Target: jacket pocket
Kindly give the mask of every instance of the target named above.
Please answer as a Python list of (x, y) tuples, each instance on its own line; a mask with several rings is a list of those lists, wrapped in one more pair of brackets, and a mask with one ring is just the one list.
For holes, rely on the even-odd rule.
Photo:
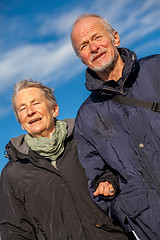
[(127, 192), (123, 194), (121, 194), (121, 201), (119, 202), (120, 206), (120, 209), (128, 216), (132, 219), (134, 219), (138, 216), (144, 211), (149, 208), (148, 198), (148, 194), (146, 190), (146, 189), (139, 188), (139, 189), (130, 190), (130, 192)]

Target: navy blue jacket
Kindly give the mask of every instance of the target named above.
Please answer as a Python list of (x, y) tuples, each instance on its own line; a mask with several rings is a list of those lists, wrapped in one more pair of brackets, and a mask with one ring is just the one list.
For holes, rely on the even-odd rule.
[[(151, 102), (155, 101), (160, 102), (160, 55), (156, 55), (137, 60), (136, 54), (127, 49), (119, 48), (119, 52), (125, 64), (123, 69), (122, 76), (117, 82), (113, 81), (102, 82), (92, 70), (87, 69), (86, 76), (86, 86), (88, 90), (92, 92), (88, 98), (82, 105), (79, 110), (77, 115), (75, 127), (75, 136), (78, 143), (79, 153), (80, 160), (87, 174), (90, 193), (94, 201), (106, 212), (109, 205), (111, 217), (118, 219), (127, 229), (130, 224), (140, 239), (145, 240), (160, 240), (160, 113), (151, 111), (150, 109), (125, 105), (111, 101), (111, 98), (116, 94), (120, 94), (128, 97), (146, 100)], [(95, 180), (103, 176), (105, 167), (107, 167), (116, 172), (119, 177), (121, 192), (113, 201), (109, 202), (101, 196), (95, 197), (92, 195), (95, 190)]]

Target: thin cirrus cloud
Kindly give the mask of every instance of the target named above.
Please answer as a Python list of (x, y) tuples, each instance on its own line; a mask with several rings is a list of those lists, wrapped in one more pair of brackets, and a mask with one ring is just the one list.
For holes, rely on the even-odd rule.
[(4, 90), (8, 85), (10, 83), (16, 79), (18, 80), (25, 77), (30, 77), (35, 78), (40, 80), (44, 78), (48, 78), (52, 73), (53, 75), (63, 67), (64, 71), (61, 71), (61, 78), (63, 75), (63, 73), (70, 63), (71, 64), (74, 60), (76, 61), (74, 54), (69, 41), (68, 43), (66, 39), (63, 44), (57, 47), (52, 43), (40, 44), (30, 44), (20, 47), (18, 47), (4, 54), (3, 54), (0, 66), (1, 77), (0, 82), (1, 86), (2, 86), (0, 91)]
[[(21, 79), (32, 77), (35, 80), (47, 84), (56, 88), (56, 85), (61, 84), (57, 89), (57, 95), (59, 98), (68, 93), (63, 87), (64, 80), (69, 84), (64, 84), (70, 90), (77, 94), (77, 98), (74, 99), (76, 109), (80, 105), (79, 96), (83, 96), (82, 89), (78, 88), (77, 82), (83, 78), (81, 72), (85, 73), (85, 67), (75, 55), (72, 49), (69, 37), (72, 25), (77, 16), (83, 13), (96, 13), (106, 18), (119, 33), (122, 47), (127, 47), (136, 52), (139, 57), (150, 54), (159, 53), (160, 45), (160, 0), (142, 0), (138, 1), (132, 0), (99, 0), (87, 1), (83, 0), (78, 2), (70, 0), (67, 6), (59, 3), (61, 1), (55, 1), (53, 10), (48, 8), (46, 3), (44, 10), (40, 7), (43, 0), (36, 1), (36, 8), (29, 8), (30, 4), (34, 5), (32, 1), (11, 0), (12, 4), (7, 1), (1, 0), (9, 6), (4, 14), (0, 10), (0, 22), (2, 23), (0, 27), (0, 94), (0, 114), (1, 126), (6, 126), (1, 129), (3, 137), (0, 142), (1, 149), (4, 149), (5, 144), (11, 136), (12, 125), (10, 119), (10, 115), (12, 112), (11, 99), (14, 83)], [(68, 103), (71, 110), (72, 100), (72, 95), (70, 100), (62, 102), (62, 109), (68, 109)], [(69, 116), (69, 112), (62, 114), (64, 118)], [(19, 9), (22, 9), (22, 13), (16, 10), (15, 6)], [(18, 128), (16, 128), (16, 134), (20, 134)], [(5, 163), (1, 160), (0, 168)], [(75, 117), (75, 111), (70, 115)], [(23, 6), (29, 6), (26, 10)], [(18, 3), (21, 3), (19, 8)], [(53, 2), (52, 0), (47, 1)]]
[[(74, 53), (70, 41), (69, 36), (66, 37), (65, 34), (71, 30), (71, 26), (76, 15), (80, 13), (77, 9), (70, 13), (72, 14), (65, 13), (58, 18), (54, 18), (50, 19), (47, 15), (46, 20), (43, 15), (43, 22), (37, 31), (37, 35), (38, 33), (40, 39), (44, 35), (56, 34), (56, 29), (60, 29), (62, 36), (52, 40), (46, 42), (42, 44), (38, 43), (27, 43), (19, 40), (19, 43), (16, 42), (15, 47), (10, 49), (7, 51), (1, 51), (0, 70), (1, 74), (0, 78), (0, 82), (1, 86), (0, 92), (2, 92), (11, 84), (20, 79), (27, 77), (31, 77), (39, 80), (39, 81), (45, 78), (46, 83), (50, 81), (50, 79), (60, 82), (59, 79), (55, 79), (54, 75), (62, 79), (66, 80), (72, 77), (80, 71), (81, 67), (78, 67), (78, 63), (77, 58)], [(14, 23), (14, 18), (12, 22), (13, 30), (17, 21), (17, 17)], [(66, 71), (71, 64), (73, 71)], [(21, 30), (19, 28), (19, 35), (22, 35)], [(64, 70), (59, 73), (60, 69)], [(61, 23), (65, 21), (65, 25)], [(52, 22), (50, 25), (50, 28), (48, 24)], [(22, 28), (22, 32), (24, 31)], [(45, 29), (47, 29), (45, 33)], [(52, 74), (52, 78), (50, 77)]]
[[(22, 23), (24, 23), (27, 30), (27, 23), (26, 18), (17, 25), (17, 18), (15, 18), (15, 22), (10, 20), (12, 24), (10, 25), (10, 31), (19, 31), (19, 40), (15, 42), (15, 47), (5, 51), (1, 50), (0, 71), (1, 72), (0, 81), (1, 87), (0, 92), (4, 91), (8, 86), (16, 81), (25, 77), (31, 77), (41, 81), (45, 78), (46, 82), (52, 81), (59, 82), (60, 77), (64, 81), (78, 74), (81, 69), (81, 63), (77, 59), (72, 49), (69, 38), (69, 32), (70, 34), (72, 24), (76, 17), (81, 14), (86, 12), (86, 8), (76, 7), (78, 8), (71, 9), (70, 12), (64, 12), (57, 16), (51, 14), (49, 15), (37, 15), (33, 21), (36, 25), (34, 34), (40, 39), (55, 35), (53, 39), (45, 40), (44, 44), (33, 42), (29, 38), (24, 42), (21, 37), (24, 33), (24, 28)], [(160, 21), (156, 21), (160, 18), (160, 5), (158, 0), (149, 0), (137, 2), (125, 0), (117, 1), (112, 0), (106, 5), (104, 0), (100, 0), (98, 1), (94, 1), (92, 5), (88, 10), (88, 12), (95, 12), (107, 18), (120, 34), (122, 46), (126, 45), (130, 47), (134, 46), (135, 42), (139, 41), (149, 34), (156, 31), (160, 30)], [(147, 42), (145, 38), (145, 42), (142, 42), (141, 50), (151, 45), (150, 41)], [(74, 69), (72, 72), (67, 69)], [(160, 48), (160, 44), (157, 40), (157, 42)], [(18, 30), (16, 29), (16, 25), (18, 26)], [(63, 72), (59, 70), (63, 68)]]
[(121, 24), (121, 28), (120, 28), (122, 36), (124, 35), (126, 37), (126, 41), (127, 41), (131, 44), (135, 43), (136, 41), (149, 34), (151, 34), (157, 30), (159, 30), (160, 32), (160, 21), (157, 21), (158, 18), (160, 18), (160, 8), (156, 10), (153, 12), (146, 13), (144, 16), (144, 13), (143, 9), (138, 11), (137, 13), (133, 13), (130, 17), (125, 25), (125, 28), (122, 28), (123, 24)]
[[(152, 34), (155, 30), (160, 31), (160, 21), (157, 21), (157, 19), (160, 19), (160, 2), (159, 0), (155, 0), (151, 1), (150, 0), (142, 1), (136, 1), (136, 2), (132, 0), (130, 1), (126, 0), (116, 1), (111, 0), (106, 7), (105, 0), (101, 0), (100, 2), (95, 1), (95, 6), (94, 4), (93, 9), (99, 9), (98, 11), (98, 12), (109, 20), (113, 26), (120, 34), (121, 39), (123, 39), (123, 43), (130, 45), (130, 46), (134, 44), (135, 45), (137, 41), (149, 34)], [(100, 5), (102, 10), (100, 10)]]
[(67, 36), (70, 34), (71, 28), (72, 25), (77, 16), (78, 16), (86, 11), (80, 8), (76, 8), (69, 12), (65, 13), (64, 13), (58, 17), (56, 17), (51, 14), (46, 16), (45, 15), (41, 16), (43, 15), (37, 17), (38, 21), (42, 22), (41, 27), (40, 25), (39, 31), (40, 35), (44, 36), (45, 35), (49, 35), (53, 33), (58, 35), (62, 35), (66, 34)]

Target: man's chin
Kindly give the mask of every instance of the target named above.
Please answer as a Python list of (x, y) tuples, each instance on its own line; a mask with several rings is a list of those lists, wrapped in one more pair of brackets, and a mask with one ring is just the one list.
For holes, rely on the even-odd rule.
[(114, 59), (110, 59), (110, 61), (106, 63), (102, 64), (100, 65), (102, 66), (95, 66), (93, 67), (93, 71), (98, 72), (96, 73), (101, 73), (105, 72), (110, 73), (113, 69), (114, 68), (117, 61), (117, 60), (116, 56)]
[(103, 65), (105, 66), (98, 66), (100, 67), (96, 66), (93, 68), (93, 71), (97, 72), (101, 72), (101, 73), (106, 71), (109, 67), (108, 65)]

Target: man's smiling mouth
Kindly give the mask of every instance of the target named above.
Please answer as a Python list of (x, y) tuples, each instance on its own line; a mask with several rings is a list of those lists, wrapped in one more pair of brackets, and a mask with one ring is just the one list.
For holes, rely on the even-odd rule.
[(107, 52), (103, 52), (97, 55), (93, 58), (93, 63), (95, 61), (105, 54)]

